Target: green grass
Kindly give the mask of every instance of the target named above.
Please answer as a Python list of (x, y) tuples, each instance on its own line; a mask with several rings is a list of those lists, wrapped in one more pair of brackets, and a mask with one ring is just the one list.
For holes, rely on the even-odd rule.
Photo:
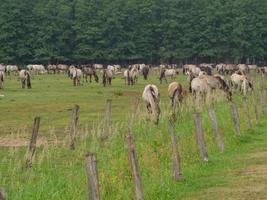
[[(182, 160), (182, 170), (184, 181), (177, 183), (172, 179), (172, 152), (170, 136), (167, 127), (167, 121), (169, 114), (169, 100), (167, 96), (167, 84), (160, 85), (158, 80), (154, 75), (149, 81), (145, 81), (140, 78), (138, 84), (134, 86), (126, 86), (120, 76), (113, 80), (111, 87), (103, 87), (97, 83), (87, 84), (77, 87), (72, 87), (72, 82), (63, 75), (46, 75), (42, 76), (36, 76), (32, 82), (33, 89), (22, 90), (16, 76), (5, 82), (5, 90), (0, 92), (5, 97), (0, 97), (0, 137), (30, 137), (33, 118), (38, 114), (41, 118), (41, 125), (39, 137), (49, 138), (49, 145), (38, 146), (32, 168), (26, 173), (23, 169), (25, 159), (26, 147), (12, 148), (0, 148), (0, 185), (6, 188), (10, 199), (15, 200), (59, 199), (70, 200), (87, 199), (87, 188), (85, 168), (85, 153), (90, 152), (97, 152), (101, 199), (133, 199), (132, 181), (127, 154), (127, 145), (125, 141), (130, 114), (133, 108), (134, 94), (141, 96), (144, 86), (148, 83), (154, 83), (160, 88), (162, 114), (158, 127), (148, 121), (143, 103), (139, 107), (134, 130), (135, 143), (138, 156), (145, 199), (178, 199), (193, 196), (210, 187), (228, 185), (228, 178), (223, 176), (228, 171), (245, 166), (243, 162), (236, 162), (236, 158), (244, 155), (254, 149), (263, 147), (267, 142), (266, 126), (267, 118), (261, 115), (261, 121), (256, 123), (253, 111), (250, 106), (253, 129), (247, 130), (241, 105), (242, 99), (238, 94), (233, 98), (239, 107), (242, 137), (236, 137), (234, 132), (230, 107), (220, 94), (215, 105), (218, 121), (225, 143), (225, 152), (221, 154), (216, 145), (209, 118), (205, 106), (202, 110), (202, 116), (206, 142), (209, 154), (209, 163), (203, 163), (199, 158), (195, 139), (192, 115), (194, 109), (192, 104), (183, 109), (182, 115), (176, 123), (176, 128)], [(68, 149), (68, 129), (70, 122), (71, 110), (74, 104), (80, 105), (80, 112), (78, 138), (75, 152)], [(105, 109), (105, 102), (107, 98), (112, 98), (111, 134), (106, 142), (100, 141), (100, 137)], [(186, 77), (180, 75), (177, 80), (186, 86)], [(53, 144), (54, 139), (58, 141), (57, 145)]]

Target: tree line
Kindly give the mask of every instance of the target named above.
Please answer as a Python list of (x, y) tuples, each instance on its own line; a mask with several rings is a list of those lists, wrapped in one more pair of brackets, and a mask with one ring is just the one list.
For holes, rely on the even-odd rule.
[(55, 64), (60, 63), (134, 63), (138, 62), (153, 63), (193, 63), (208, 62), (249, 63), (266, 64), (267, 58), (267, 7), (266, 0), (140, 0), (22, 0), (1, 0), (0, 9), (0, 63), (26, 64), (31, 63)]

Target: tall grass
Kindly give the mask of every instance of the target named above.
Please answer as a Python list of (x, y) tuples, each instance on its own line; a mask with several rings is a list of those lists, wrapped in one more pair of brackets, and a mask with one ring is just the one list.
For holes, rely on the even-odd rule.
[[(145, 81), (140, 81), (136, 87), (120, 86), (117, 79), (114, 87), (104, 89), (94, 85), (76, 89), (78, 92), (67, 87), (63, 90), (63, 94), (75, 93), (76, 99), (66, 99), (69, 107), (71, 103), (82, 104), (81, 109), (77, 143), (74, 152), (68, 149), (68, 125), (70, 121), (70, 111), (64, 114), (64, 120), (60, 120), (51, 113), (51, 118), (55, 119), (57, 127), (53, 126), (53, 120), (49, 123), (46, 117), (50, 115), (44, 111), (44, 126), (41, 118), (41, 128), (40, 136), (48, 137), (48, 143), (38, 147), (33, 162), (32, 169), (24, 171), (26, 147), (19, 147), (1, 148), (0, 155), (0, 185), (6, 189), (10, 199), (15, 200), (60, 199), (78, 200), (87, 198), (87, 188), (85, 168), (85, 155), (88, 151), (97, 153), (101, 199), (134, 199), (132, 181), (125, 138), (127, 131), (133, 101), (133, 97), (125, 97), (117, 94), (124, 90), (141, 92)], [(182, 170), (184, 181), (177, 183), (172, 179), (172, 151), (171, 140), (168, 130), (167, 123), (171, 113), (169, 102), (166, 96), (166, 85), (161, 85), (162, 97), (160, 105), (162, 111), (160, 121), (157, 126), (150, 122), (142, 104), (139, 106), (133, 132), (141, 172), (141, 176), (145, 199), (178, 199), (195, 193), (202, 189), (212, 186), (226, 184), (227, 180), (220, 178), (209, 178), (209, 174), (217, 171), (226, 170), (235, 164), (230, 158), (236, 152), (240, 152), (245, 145), (253, 140), (257, 140), (257, 135), (262, 132), (258, 129), (247, 130), (242, 105), (242, 96), (235, 94), (234, 99), (239, 108), (241, 132), (242, 136), (238, 138), (234, 132), (230, 106), (222, 95), (218, 92), (214, 106), (225, 145), (225, 152), (221, 154), (216, 144), (207, 109), (208, 105), (201, 106), (202, 121), (205, 132), (205, 141), (208, 147), (209, 163), (203, 163), (199, 157), (195, 136), (195, 128), (193, 123), (192, 114), (195, 110), (193, 99), (189, 100), (187, 106), (182, 106), (180, 114), (176, 122), (176, 128), (182, 164)], [(109, 137), (106, 141), (101, 140), (105, 102), (107, 97), (113, 97), (112, 120)], [(38, 94), (29, 99), (37, 98), (33, 109), (29, 109), (31, 114), (36, 114), (36, 109), (44, 104), (46, 110), (54, 109), (54, 103), (50, 108), (49, 104), (50, 98), (40, 99), (36, 96), (45, 93), (36, 89), (31, 92)], [(98, 95), (99, 91), (111, 93), (113, 95), (104, 95), (93, 101), (94, 105), (89, 105), (92, 110), (86, 108), (84, 92), (88, 89), (94, 91), (90, 96)], [(17, 138), (30, 135), (30, 125), (22, 125), (19, 119), (19, 131), (11, 131), (11, 136)], [(253, 127), (260, 125), (267, 128), (255, 121), (252, 106), (250, 106), (250, 113)], [(34, 79), (37, 88), (38, 80), (50, 79), (49, 85), (54, 83), (49, 75)], [(17, 90), (6, 94), (15, 98), (17, 91), (20, 96), (26, 96)], [(61, 82), (66, 84), (65, 78), (58, 76), (60, 88)], [(6, 137), (8, 123), (7, 121), (3, 130)], [(8, 110), (8, 105), (2, 106), (5, 112)], [(11, 130), (15, 130), (15, 124), (11, 124)], [(15, 82), (9, 86), (14, 90)], [(154, 76), (152, 82), (158, 82)], [(23, 105), (18, 105), (16, 109), (20, 109)], [(91, 113), (97, 110), (100, 114)], [(180, 82), (185, 83), (184, 77)], [(18, 100), (21, 104), (25, 100)], [(30, 94), (30, 90), (25, 93)], [(119, 101), (123, 109), (119, 106)], [(67, 122), (64, 126), (62, 122)]]

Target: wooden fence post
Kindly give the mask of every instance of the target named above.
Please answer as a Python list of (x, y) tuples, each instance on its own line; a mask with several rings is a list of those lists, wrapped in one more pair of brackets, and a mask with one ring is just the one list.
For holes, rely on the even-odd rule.
[(265, 99), (262, 88), (260, 91), (259, 89), (259, 95), (260, 103), (263, 115), (264, 114), (266, 114), (266, 106)]
[(251, 123), (250, 116), (249, 112), (248, 103), (247, 97), (243, 97), (243, 103), (244, 111), (246, 119), (247, 128), (250, 129), (251, 127)]
[(168, 126), (169, 128), (169, 132), (171, 135), (172, 144), (173, 154), (173, 176), (176, 181), (182, 180), (181, 169), (180, 160), (180, 156), (178, 146), (177, 138), (174, 124), (172, 120), (169, 120)]
[(240, 133), (239, 121), (237, 108), (235, 104), (234, 103), (233, 101), (231, 104), (231, 108), (233, 116), (233, 119), (235, 131), (237, 135), (238, 136), (242, 135)]
[(91, 200), (100, 200), (99, 187), (98, 174), (97, 167), (97, 163), (96, 154), (95, 154), (90, 153), (86, 155), (86, 169), (87, 173), (88, 191), (88, 199)]
[(220, 130), (218, 126), (217, 117), (214, 109), (213, 108), (209, 108), (208, 110), (210, 119), (211, 119), (211, 121), (214, 132), (217, 145), (219, 148), (222, 153), (224, 150), (224, 144), (221, 134)]
[(37, 136), (38, 134), (40, 123), (40, 117), (36, 117), (35, 116), (34, 121), (33, 127), (32, 134), (30, 141), (26, 158), (26, 162), (25, 166), (27, 170), (30, 166), (31, 168), (32, 160), (32, 159), (34, 155), (36, 147)]
[(132, 133), (132, 130), (134, 123), (137, 113), (138, 107), (140, 102), (140, 98), (136, 98), (132, 114), (131, 113), (131, 117), (129, 127), (129, 128)]
[(0, 188), (0, 200), (7, 200), (7, 195), (4, 189), (5, 188)]
[(105, 115), (104, 120), (103, 130), (101, 139), (104, 140), (108, 138), (109, 134), (110, 123), (111, 109), (111, 105), (112, 101), (111, 99), (107, 99), (106, 104), (106, 111)]
[(75, 144), (77, 129), (77, 125), (79, 117), (79, 106), (77, 105), (75, 105), (72, 111), (72, 117), (71, 121), (70, 132), (69, 131), (70, 135), (69, 134), (70, 138), (70, 145), (69, 145), (71, 150), (74, 150), (75, 148)]
[(140, 200), (143, 199), (143, 193), (141, 183), (141, 181), (139, 167), (137, 158), (134, 144), (132, 132), (131, 134), (130, 130), (127, 137), (128, 147), (128, 156), (131, 167), (133, 182), (134, 182), (135, 198), (136, 200)]
[(258, 121), (259, 118), (258, 113), (257, 102), (256, 97), (254, 92), (253, 92), (252, 96), (254, 111), (255, 115), (255, 119)]
[(195, 112), (193, 115), (196, 131), (196, 137), (199, 150), (200, 155), (202, 159), (202, 160), (207, 161), (208, 161), (208, 154), (204, 139), (203, 126), (202, 128), (201, 116), (199, 112)]

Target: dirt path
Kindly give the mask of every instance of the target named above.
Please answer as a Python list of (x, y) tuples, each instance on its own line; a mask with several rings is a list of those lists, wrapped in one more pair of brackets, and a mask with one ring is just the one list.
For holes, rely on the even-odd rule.
[[(223, 176), (227, 178), (228, 182), (227, 186), (216, 186), (206, 190), (193, 198), (185, 198), (188, 200), (232, 200), (267, 200), (267, 148), (263, 151), (247, 154), (247, 157), (240, 158), (244, 163), (246, 167), (232, 171), (226, 172)], [(238, 160), (235, 162), (239, 162)]]

